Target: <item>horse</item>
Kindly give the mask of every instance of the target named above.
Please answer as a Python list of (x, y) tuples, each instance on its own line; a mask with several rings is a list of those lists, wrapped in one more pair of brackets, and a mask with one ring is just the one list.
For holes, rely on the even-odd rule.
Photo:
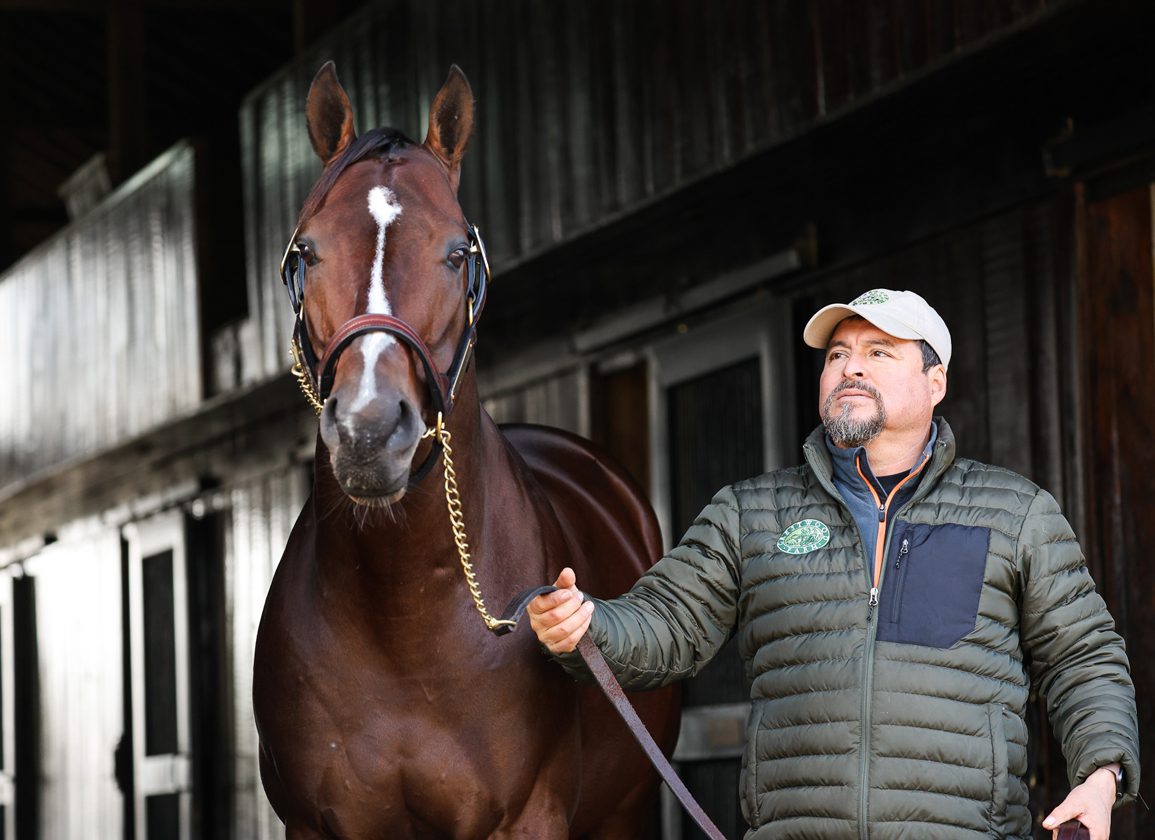
[[(643, 838), (655, 829), (657, 775), (595, 686), (578, 684), (546, 656), (528, 628), (499, 637), (485, 629), (510, 630), (490, 614), (482, 595), (505, 599), (525, 588), (554, 580), (562, 566), (571, 565), (590, 594), (607, 597), (624, 592), (662, 552), (653, 510), (632, 480), (602, 452), (572, 434), (531, 425), (499, 428), (480, 404), (472, 354), (489, 276), (483, 243), (457, 203), (461, 160), (473, 126), (473, 95), (464, 74), (455, 66), (431, 103), (426, 139), (419, 145), (392, 128), (356, 134), (352, 107), (331, 62), (319, 69), (307, 96), (307, 130), (323, 170), (302, 207), (281, 271), (297, 316), (293, 342), (297, 376), (319, 415), (312, 492), (294, 526), (268, 592), (254, 651), (253, 697), (262, 783), (289, 840), (388, 838)], [(667, 755), (677, 739), (680, 709), (676, 689), (632, 695), (640, 715)]]

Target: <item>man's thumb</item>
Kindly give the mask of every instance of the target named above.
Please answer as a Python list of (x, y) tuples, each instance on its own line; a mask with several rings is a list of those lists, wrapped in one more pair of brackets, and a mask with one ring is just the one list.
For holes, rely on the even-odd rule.
[(1047, 829), (1053, 829), (1057, 828), (1064, 822), (1074, 817), (1074, 813), (1067, 813), (1071, 810), (1067, 808), (1065, 802), (1054, 809), (1046, 818), (1043, 822), (1043, 827)]
[(573, 570), (569, 567), (565, 567), (560, 573), (554, 585), (560, 589), (568, 589), (574, 586), (576, 582), (576, 576)]

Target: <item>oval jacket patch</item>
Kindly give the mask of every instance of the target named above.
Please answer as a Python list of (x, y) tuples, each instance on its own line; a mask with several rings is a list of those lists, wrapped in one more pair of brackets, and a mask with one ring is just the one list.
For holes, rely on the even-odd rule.
[(778, 539), (776, 544), (779, 550), (791, 554), (804, 554), (822, 548), (830, 541), (830, 531), (824, 523), (813, 519), (805, 519), (790, 525)]

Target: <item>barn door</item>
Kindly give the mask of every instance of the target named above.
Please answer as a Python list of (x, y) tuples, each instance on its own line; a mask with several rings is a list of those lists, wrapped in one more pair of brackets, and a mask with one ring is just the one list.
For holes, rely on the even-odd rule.
[(126, 526), (128, 597), (127, 621), (129, 643), (133, 776), (132, 805), (136, 840), (190, 840), (192, 775), (189, 700), (189, 661), (185, 525), (183, 514), (175, 510)]
[[(668, 544), (675, 544), (715, 493), (725, 485), (759, 474), (780, 462), (784, 418), (769, 397), (779, 379), (781, 331), (774, 329), (775, 312), (763, 309), (692, 330), (651, 350), (654, 404), (650, 433), (654, 442), (653, 499)], [(730, 641), (699, 675), (685, 684), (683, 724), (675, 757), (687, 786), (727, 837), (741, 836), (746, 827), (740, 811), (738, 793), (745, 720), (749, 712), (749, 690), (735, 644)], [(678, 808), (669, 804), (663, 818), (666, 840), (688, 840), (705, 836)]]
[(14, 691), (15, 675), (13, 639), (14, 635), (12, 578), (4, 573), (0, 578), (0, 840), (9, 840), (15, 837), (15, 758)]

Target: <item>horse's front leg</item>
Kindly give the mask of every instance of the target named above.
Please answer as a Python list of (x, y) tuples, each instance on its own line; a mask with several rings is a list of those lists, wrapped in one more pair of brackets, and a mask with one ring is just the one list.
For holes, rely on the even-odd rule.
[(536, 814), (524, 814), (513, 824), (507, 827), (501, 827), (490, 835), (490, 840), (566, 840), (570, 839), (569, 821), (565, 813), (556, 811)]
[(324, 835), (310, 827), (297, 824), (286, 825), (286, 840), (328, 840)]

